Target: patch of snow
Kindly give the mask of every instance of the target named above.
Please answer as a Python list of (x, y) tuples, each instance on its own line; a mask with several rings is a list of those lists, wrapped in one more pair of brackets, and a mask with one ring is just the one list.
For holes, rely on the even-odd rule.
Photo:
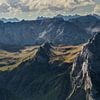
[(47, 33), (48, 32), (44, 31), (43, 32), (39, 34), (39, 38), (44, 38), (44, 37)]

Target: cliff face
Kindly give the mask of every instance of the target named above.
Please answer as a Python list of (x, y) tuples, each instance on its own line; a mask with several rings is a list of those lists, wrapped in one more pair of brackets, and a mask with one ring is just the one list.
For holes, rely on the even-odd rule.
[(71, 77), (72, 87), (72, 89), (68, 98), (68, 99), (73, 100), (77, 100), (79, 98), (80, 98), (79, 100), (100, 100), (100, 33), (96, 34), (93, 38), (92, 37), (89, 41), (83, 48), (83, 49), (79, 55), (76, 60), (73, 64), (73, 65), (70, 77)]

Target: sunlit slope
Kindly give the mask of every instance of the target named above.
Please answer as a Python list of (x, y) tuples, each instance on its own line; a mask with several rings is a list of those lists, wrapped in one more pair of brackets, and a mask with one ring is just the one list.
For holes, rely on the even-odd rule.
[[(25, 61), (32, 58), (33, 57), (34, 57), (40, 46), (30, 46), (32, 47), (28, 47), (24, 49), (17, 52), (7, 52), (9, 51), (0, 50), (0, 70), (3, 71), (7, 70), (11, 70), (15, 68), (20, 64)], [(82, 45), (78, 45), (80, 46), (62, 46), (54, 47), (53, 45), (53, 50), (51, 51), (55, 54), (54, 55), (50, 57), (50, 61), (48, 62), (52, 63), (58, 61), (62, 61), (68, 63), (72, 63), (76, 57), (78, 53), (79, 53), (82, 48)]]
[[(27, 48), (22, 50), (19, 52), (13, 52), (13, 53), (5, 51), (0, 51), (1, 52), (0, 54), (1, 60), (0, 62), (2, 66), (0, 68), (0, 88), (3, 88), (5, 91), (8, 90), (12, 93), (13, 93), (9, 98), (8, 100), (13, 98), (14, 97), (18, 98), (18, 100), (65, 100), (68, 94), (71, 87), (70, 86), (70, 72), (73, 60), (74, 60), (81, 49), (82, 46), (62, 46), (56, 47), (52, 45), (49, 43), (45, 43), (44, 45), (38, 46), (27, 47)], [(0, 100), (2, 97), (3, 96), (0, 96)]]
[(37, 50), (38, 46), (32, 46), (34, 47), (30, 47), (17, 52), (10, 52), (2, 50), (0, 50), (0, 70), (3, 71), (7, 70), (11, 70), (15, 68), (20, 64), (22, 64), (20, 63), (28, 59), (29, 59), (34, 56)]

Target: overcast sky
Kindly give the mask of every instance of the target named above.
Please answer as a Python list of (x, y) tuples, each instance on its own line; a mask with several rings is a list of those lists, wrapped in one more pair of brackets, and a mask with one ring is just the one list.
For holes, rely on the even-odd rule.
[(21, 19), (33, 19), (37, 17), (38, 16), (53, 16), (59, 14), (67, 15), (70, 14), (82, 14), (80, 15), (87, 14), (94, 14), (92, 13), (100, 14), (100, 0), (0, 0), (0, 17), (10, 18), (15, 17)]

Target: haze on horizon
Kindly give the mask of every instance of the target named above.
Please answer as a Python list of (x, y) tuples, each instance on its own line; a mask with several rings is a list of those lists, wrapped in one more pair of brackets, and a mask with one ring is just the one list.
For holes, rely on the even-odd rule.
[(100, 0), (0, 0), (0, 12), (1, 16), (0, 17), (3, 18), (11, 18), (15, 17), (21, 19), (34, 19), (39, 16), (54, 16), (58, 14), (67, 15), (80, 14), (78, 15), (93, 14), (100, 14)]

